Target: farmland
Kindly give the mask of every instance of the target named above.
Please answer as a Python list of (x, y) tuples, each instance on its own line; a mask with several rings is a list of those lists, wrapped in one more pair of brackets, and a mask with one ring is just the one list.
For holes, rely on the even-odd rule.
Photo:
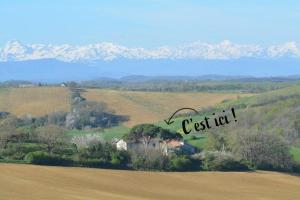
[(254, 200), (258, 199), (273, 200), (292, 200), (297, 199), (300, 195), (300, 178), (296, 176), (272, 172), (268, 172), (260, 171), (251, 173), (237, 172), (230, 172), (226, 173), (214, 172), (169, 173), (155, 172), (141, 172), (95, 169), (74, 168), (52, 167), (45, 167), (28, 165), (0, 164), (0, 187), (1, 199), (30, 200), (74, 199), (83, 200), (109, 199), (110, 200), (116, 199), (120, 200), (125, 199), (147, 200), (156, 199), (184, 199), (211, 200), (215, 199), (222, 200)]
[(32, 88), (5, 88), (0, 90), (0, 111), (4, 111), (9, 112), (18, 116), (30, 115), (35, 116), (40, 116), (54, 112), (61, 111), (67, 111), (70, 109), (69, 100), (69, 93), (66, 88), (52, 87), (36, 87)]
[(130, 117), (129, 121), (124, 124), (130, 127), (137, 124), (144, 123), (151, 123), (160, 121), (165, 118), (166, 118), (179, 108), (186, 107), (191, 107), (197, 109), (213, 106), (225, 100), (236, 99), (240, 96), (248, 96), (247, 94), (229, 93), (214, 93), (192, 92), (187, 93), (179, 92), (173, 93), (163, 92), (144, 92), (122, 91), (102, 89), (90, 89), (83, 93), (83, 96), (87, 99), (93, 101), (99, 101), (104, 102), (111, 108), (115, 110), (117, 114), (126, 115)]
[[(244, 96), (248, 94), (228, 93), (214, 93), (192, 92), (184, 93), (174, 92), (170, 93), (164, 92), (141, 92), (123, 91), (104, 89), (89, 89), (81, 94), (88, 100), (102, 102), (106, 103), (110, 109), (114, 110), (117, 114), (129, 116), (129, 121), (124, 124), (125, 126), (130, 127), (137, 124), (158, 122), (167, 117), (176, 110), (183, 107), (191, 107), (198, 109), (213, 106), (225, 100), (235, 99), (239, 96)], [(32, 88), (5, 88), (0, 90), (0, 111), (6, 111), (20, 117), (25, 115), (40, 116), (54, 112), (61, 111), (66, 111), (70, 110), (69, 92), (67, 88), (57, 87), (34, 87)]]

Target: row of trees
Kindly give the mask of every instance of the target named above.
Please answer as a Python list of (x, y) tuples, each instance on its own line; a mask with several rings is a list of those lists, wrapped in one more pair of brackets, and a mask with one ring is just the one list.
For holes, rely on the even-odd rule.
[(180, 79), (163, 79), (159, 78), (155, 79), (148, 79), (146, 78), (139, 81), (134, 80), (100, 80), (86, 81), (81, 83), (81, 87), (104, 88), (109, 88), (122, 90), (139, 91), (149, 91), (172, 92), (178, 92), (195, 91), (199, 92), (220, 91), (235, 91), (251, 93), (258, 93), (283, 88), (293, 84), (300, 80), (290, 79), (252, 79), (218, 80), (199, 80), (190, 78)]

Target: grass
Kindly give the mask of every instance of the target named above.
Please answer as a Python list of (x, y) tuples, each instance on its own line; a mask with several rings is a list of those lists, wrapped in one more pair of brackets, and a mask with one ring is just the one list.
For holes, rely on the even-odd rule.
[(74, 200), (74, 199), (83, 200), (87, 199), (92, 200), (102, 199), (113, 200), (156, 200), (165, 199), (180, 200), (184, 199), (195, 200), (259, 200), (263, 199), (268, 200), (292, 200), (299, 199), (300, 193), (300, 177), (280, 173), (259, 171), (260, 172), (229, 172), (225, 173), (219, 172), (194, 172), (180, 173), (172, 172), (168, 173), (110, 170), (79, 168), (53, 167), (16, 164), (0, 164), (0, 189), (1, 199), (28, 200), (51, 200), (55, 199)]
[[(199, 135), (201, 136), (197, 135), (193, 134), (194, 135), (188, 135), (184, 136), (184, 139), (190, 144), (198, 148), (199, 149), (204, 149), (204, 146), (207, 140), (207, 136), (203, 135)], [(191, 136), (195, 136), (194, 138)]]
[(0, 90), (0, 111), (4, 111), (9, 112), (18, 116), (30, 115), (33, 116), (40, 116), (54, 112), (61, 111), (67, 111), (70, 109), (69, 98), (69, 93), (66, 88), (54, 87), (35, 87), (31, 88), (6, 88)]
[(118, 139), (122, 138), (122, 136), (129, 132), (129, 128), (121, 125), (122, 126), (118, 126), (108, 129), (104, 129), (103, 133), (102, 131), (101, 134), (102, 138), (106, 141), (109, 141), (115, 138), (119, 138)]
[(86, 130), (68, 130), (66, 133), (67, 135), (72, 136), (80, 136), (90, 134), (101, 134), (98, 132), (94, 131), (90, 130), (92, 131)]

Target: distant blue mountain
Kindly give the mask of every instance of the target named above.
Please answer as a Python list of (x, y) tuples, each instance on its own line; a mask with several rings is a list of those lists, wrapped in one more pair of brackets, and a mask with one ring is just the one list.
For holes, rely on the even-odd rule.
[(53, 83), (53, 82), (70, 81), (70, 80), (79, 81), (95, 79), (103, 77), (112, 78), (119, 78), (125, 76), (137, 75), (148, 76), (201, 76), (211, 74), (222, 76), (248, 76), (261, 77), (284, 76), (300, 75), (300, 59), (287, 58), (275, 59), (252, 59), (215, 60), (179, 59), (175, 60), (169, 59), (117, 59), (110, 61), (76, 62), (64, 62), (50, 59), (25, 61), (5, 62), (0, 62), (0, 81), (13, 80), (22, 80), (48, 82)]

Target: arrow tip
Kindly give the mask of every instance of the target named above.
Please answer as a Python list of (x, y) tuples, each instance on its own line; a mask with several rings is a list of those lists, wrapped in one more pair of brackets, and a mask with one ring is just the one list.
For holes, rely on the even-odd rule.
[(167, 125), (171, 125), (174, 121), (168, 120), (169, 121), (165, 120), (164, 120)]

